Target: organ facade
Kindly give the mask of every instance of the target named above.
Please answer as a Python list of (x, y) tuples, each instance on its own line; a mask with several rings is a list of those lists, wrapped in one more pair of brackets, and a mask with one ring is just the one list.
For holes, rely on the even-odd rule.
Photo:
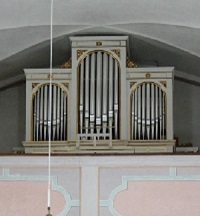
[(129, 60), (128, 36), (85, 36), (83, 37), (71, 37), (71, 58), (59, 68), (53, 69), (51, 75), (49, 69), (25, 69), (26, 81), (26, 139), (23, 143), (26, 153), (38, 153), (47, 152), (48, 148), (48, 140), (51, 139), (52, 144), (52, 152), (56, 153), (65, 152), (75, 153), (78, 152), (131, 152), (135, 153), (152, 152), (173, 152), (175, 142), (173, 139), (173, 67), (138, 67), (133, 61)]

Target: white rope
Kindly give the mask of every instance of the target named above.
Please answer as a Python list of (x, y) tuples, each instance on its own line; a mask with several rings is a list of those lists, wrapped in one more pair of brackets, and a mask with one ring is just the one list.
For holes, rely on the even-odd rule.
[(53, 48), (52, 50), (53, 44), (53, 6), (54, 0), (51, 0), (51, 14), (50, 31), (50, 66), (49, 81), (50, 85), (49, 98), (49, 112), (50, 118), (48, 123), (49, 133), (48, 151), (48, 207), (50, 210), (51, 198), (51, 178), (50, 180), (51, 174), (51, 129), (52, 117), (51, 113), (52, 109), (52, 60)]

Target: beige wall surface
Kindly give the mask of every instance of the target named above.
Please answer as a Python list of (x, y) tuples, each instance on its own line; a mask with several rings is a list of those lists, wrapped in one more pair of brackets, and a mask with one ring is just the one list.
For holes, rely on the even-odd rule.
[[(171, 215), (176, 216), (180, 215), (187, 216), (191, 213), (192, 215), (197, 216), (200, 214), (200, 209), (198, 204), (200, 185), (200, 156), (177, 156), (164, 155), (160, 156), (100, 156), (96, 157), (84, 156), (51, 156), (51, 174), (50, 178), (51, 186), (51, 212), (53, 215), (66, 216), (94, 216), (131, 216), (135, 214), (142, 216), (154, 215), (165, 216)], [(48, 169), (48, 157), (44, 156), (0, 156), (0, 208), (3, 215), (9, 216), (18, 215), (22, 216), (31, 215), (45, 215), (47, 210)]]

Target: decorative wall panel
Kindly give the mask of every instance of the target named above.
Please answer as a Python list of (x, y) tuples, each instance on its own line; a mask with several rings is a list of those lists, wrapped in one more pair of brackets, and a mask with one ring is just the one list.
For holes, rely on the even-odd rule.
[(100, 205), (99, 216), (107, 216), (111, 215), (116, 216), (130, 216), (134, 215), (147, 216), (151, 215), (160, 216), (166, 216), (171, 215), (173, 216), (182, 215), (186, 216), (191, 214), (197, 216), (200, 212), (198, 201), (200, 186), (200, 168), (166, 167), (159, 167), (155, 168), (151, 167), (133, 168), (114, 167), (112, 168), (100, 168)]
[[(22, 216), (33, 215), (46, 215), (47, 209), (47, 198), (48, 178), (45, 174), (47, 170), (39, 168), (38, 169), (14, 168), (2, 168), (3, 173), (0, 177), (0, 197), (4, 197), (0, 203), (1, 214), (8, 216), (18, 215)], [(63, 216), (70, 215), (76, 216), (80, 215), (79, 213), (80, 201), (80, 170), (77, 168), (65, 168), (61, 167), (63, 168), (52, 169), (51, 184), (51, 213), (54, 215)], [(72, 179), (76, 179), (76, 181), (72, 181)]]

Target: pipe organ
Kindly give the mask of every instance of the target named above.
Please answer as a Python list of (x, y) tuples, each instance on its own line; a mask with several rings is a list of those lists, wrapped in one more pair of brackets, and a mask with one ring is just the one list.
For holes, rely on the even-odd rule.
[(52, 83), (50, 86), (49, 75), (49, 69), (25, 69), (26, 81), (26, 139), (23, 143), (26, 153), (31, 153), (46, 152), (48, 149), (49, 134), (52, 141), (52, 152), (74, 152), (97, 151), (104, 152), (108, 151), (129, 152), (172, 152), (174, 147), (173, 132), (173, 68), (167, 67), (136, 67), (135, 63), (128, 59), (128, 54), (130, 51), (128, 45), (128, 37), (124, 36), (90, 36), (88, 37), (71, 37), (71, 58), (59, 68), (53, 69), (52, 76)]

